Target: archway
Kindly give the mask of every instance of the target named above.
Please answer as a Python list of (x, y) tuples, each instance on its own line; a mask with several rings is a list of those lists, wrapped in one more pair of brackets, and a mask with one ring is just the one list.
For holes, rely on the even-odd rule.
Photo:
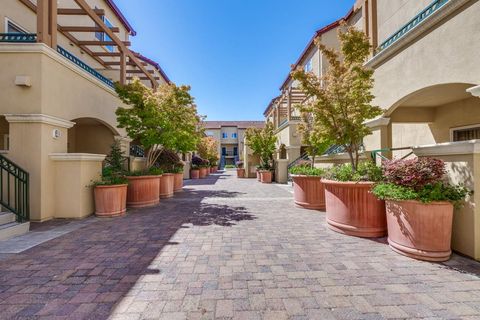
[(80, 118), (72, 120), (76, 124), (68, 130), (68, 147), (67, 149), (69, 153), (82, 153), (105, 154), (109, 153), (111, 144), (113, 143), (115, 138), (118, 134), (115, 129), (100, 120), (93, 118)]
[[(384, 116), (390, 118), (389, 131), (389, 147), (398, 148), (458, 141), (480, 138), (480, 99), (473, 96), (465, 90), (475, 85), (464, 83), (447, 83), (423, 88), (412, 93), (403, 98), (393, 105), (386, 112)], [(406, 150), (395, 154), (399, 157)]]

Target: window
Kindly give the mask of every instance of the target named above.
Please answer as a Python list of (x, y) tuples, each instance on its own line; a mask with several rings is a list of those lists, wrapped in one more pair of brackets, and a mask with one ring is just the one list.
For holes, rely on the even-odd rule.
[(472, 126), (468, 126), (455, 128), (451, 129), (451, 138), (453, 142), (464, 141), (472, 140), (476, 139), (480, 139), (480, 125), (474, 125)]
[(225, 139), (229, 138), (228, 137), (228, 133), (224, 132), (222, 134), (222, 138)]
[[(96, 32), (95, 33), (95, 38), (100, 41), (112, 41), (112, 39), (107, 35), (103, 32), (98, 31)], [(101, 16), (102, 20), (105, 24), (106, 26), (110, 28), (113, 27), (113, 26), (108, 19), (104, 16)], [(114, 46), (108, 45), (110, 46), (104, 46), (108, 51), (113, 52), (114, 50)]]
[(6, 17), (5, 23), (5, 27), (6, 33), (26, 33), (28, 32), (17, 24), (7, 18)]
[(236, 139), (237, 137), (237, 133), (232, 133), (232, 138)]
[(304, 72), (309, 72), (313, 70), (312, 62), (312, 58), (310, 58), (305, 65), (304, 70), (306, 71)]

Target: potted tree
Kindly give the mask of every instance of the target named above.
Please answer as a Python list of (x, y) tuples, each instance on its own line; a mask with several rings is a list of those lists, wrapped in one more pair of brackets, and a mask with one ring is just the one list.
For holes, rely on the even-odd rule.
[(164, 172), (160, 180), (160, 198), (168, 198), (173, 196), (175, 192), (181, 191), (183, 187), (183, 164), (179, 157), (177, 153), (171, 150), (164, 150), (158, 159), (156, 165)]
[(327, 221), (330, 228), (341, 233), (364, 237), (377, 237), (385, 235), (386, 231), (385, 212), (384, 203), (376, 199), (370, 192), (373, 185), (372, 178), (369, 174), (375, 172), (373, 164), (366, 163), (360, 167), (360, 154), (363, 138), (372, 132), (365, 124), (365, 121), (376, 117), (382, 114), (382, 109), (371, 104), (374, 97), (371, 92), (373, 85), (373, 70), (366, 68), (363, 64), (369, 56), (371, 47), (366, 34), (350, 26), (345, 32), (339, 32), (339, 38), (341, 45), (341, 55), (335, 51), (316, 41), (317, 45), (329, 62), (329, 67), (325, 75), (320, 79), (314, 74), (299, 68), (292, 72), (292, 77), (300, 83), (310, 102), (308, 106), (312, 115), (316, 134), (326, 140), (343, 147), (349, 158), (349, 163), (332, 172), (329, 180), (325, 179)]
[(294, 196), (294, 201), (295, 205), (306, 209), (321, 210), (325, 210), (325, 189), (321, 178), (325, 174), (325, 170), (319, 168), (315, 168), (315, 162), (316, 156), (322, 154), (331, 144), (331, 142), (322, 137), (315, 129), (311, 105), (306, 104), (300, 107), (303, 121), (299, 126), (299, 131), (302, 135), (302, 143), (307, 146), (307, 151), (310, 157), (311, 161), (300, 162), (288, 170), (293, 182)]
[(237, 177), (240, 178), (245, 178), (245, 168), (243, 168), (243, 161), (237, 161), (236, 163)]
[(102, 180), (94, 182), (94, 190), (95, 212), (96, 216), (103, 217), (113, 217), (123, 215), (126, 213), (126, 203), (128, 180), (125, 178), (123, 164), (124, 158), (118, 141), (115, 141), (111, 146), (111, 150), (105, 161), (106, 161), (106, 165), (102, 172)]
[(454, 206), (458, 207), (470, 192), (464, 187), (447, 183), (445, 179), (445, 165), (442, 160), (430, 158), (416, 158), (408, 160), (396, 160), (385, 162), (383, 167), (384, 181), (374, 186), (373, 193), (379, 198), (386, 201), (386, 211), (388, 230), (388, 243), (393, 250), (403, 255), (422, 260), (433, 261), (445, 261), (449, 259), (451, 254), (451, 241)]
[(259, 173), (260, 181), (263, 183), (272, 183), (272, 171), (273, 153), (275, 152), (277, 139), (274, 128), (273, 123), (268, 122), (264, 128), (251, 128), (247, 129), (245, 133), (246, 141), (247, 146), (251, 148), (254, 154), (259, 155), (261, 163), (258, 171)]
[(166, 84), (161, 86), (155, 91), (143, 85), (137, 78), (129, 84), (125, 85), (116, 84), (116, 90), (119, 97), (128, 107), (119, 107), (116, 111), (119, 128), (125, 128), (130, 138), (140, 141), (146, 152), (146, 163), (144, 171), (131, 173), (128, 177), (130, 183), (127, 194), (127, 205), (134, 207), (143, 207), (158, 204), (159, 200), (160, 180), (161, 170), (154, 168), (154, 164), (165, 149), (175, 149), (184, 136), (190, 134), (187, 129), (194, 127), (193, 123), (199, 119), (193, 104), (193, 99), (189, 93), (190, 88), (186, 86), (177, 87), (173, 84)]
[(193, 156), (192, 157), (192, 164), (190, 174), (191, 179), (199, 179), (200, 177), (200, 167), (203, 163), (203, 159), (195, 155)]

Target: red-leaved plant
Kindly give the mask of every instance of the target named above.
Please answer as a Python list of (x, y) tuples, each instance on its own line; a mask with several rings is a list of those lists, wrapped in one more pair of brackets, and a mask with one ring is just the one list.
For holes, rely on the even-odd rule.
[(431, 158), (414, 158), (416, 159), (402, 160), (393, 160), (384, 162), (383, 169), (383, 173), (386, 181), (397, 185), (412, 188), (417, 191), (427, 185), (439, 182), (443, 179), (446, 173), (445, 164), (442, 160)]

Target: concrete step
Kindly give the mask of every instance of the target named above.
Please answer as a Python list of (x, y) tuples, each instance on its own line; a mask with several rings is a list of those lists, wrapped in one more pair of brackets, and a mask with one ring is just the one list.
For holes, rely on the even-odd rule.
[(12, 222), (0, 225), (0, 240), (4, 240), (27, 233), (29, 230), (30, 223), (28, 222), (23, 223), (13, 222)]
[(15, 214), (14, 214), (10, 212), (0, 212), (0, 225), (6, 224), (11, 222), (15, 222), (16, 219)]

